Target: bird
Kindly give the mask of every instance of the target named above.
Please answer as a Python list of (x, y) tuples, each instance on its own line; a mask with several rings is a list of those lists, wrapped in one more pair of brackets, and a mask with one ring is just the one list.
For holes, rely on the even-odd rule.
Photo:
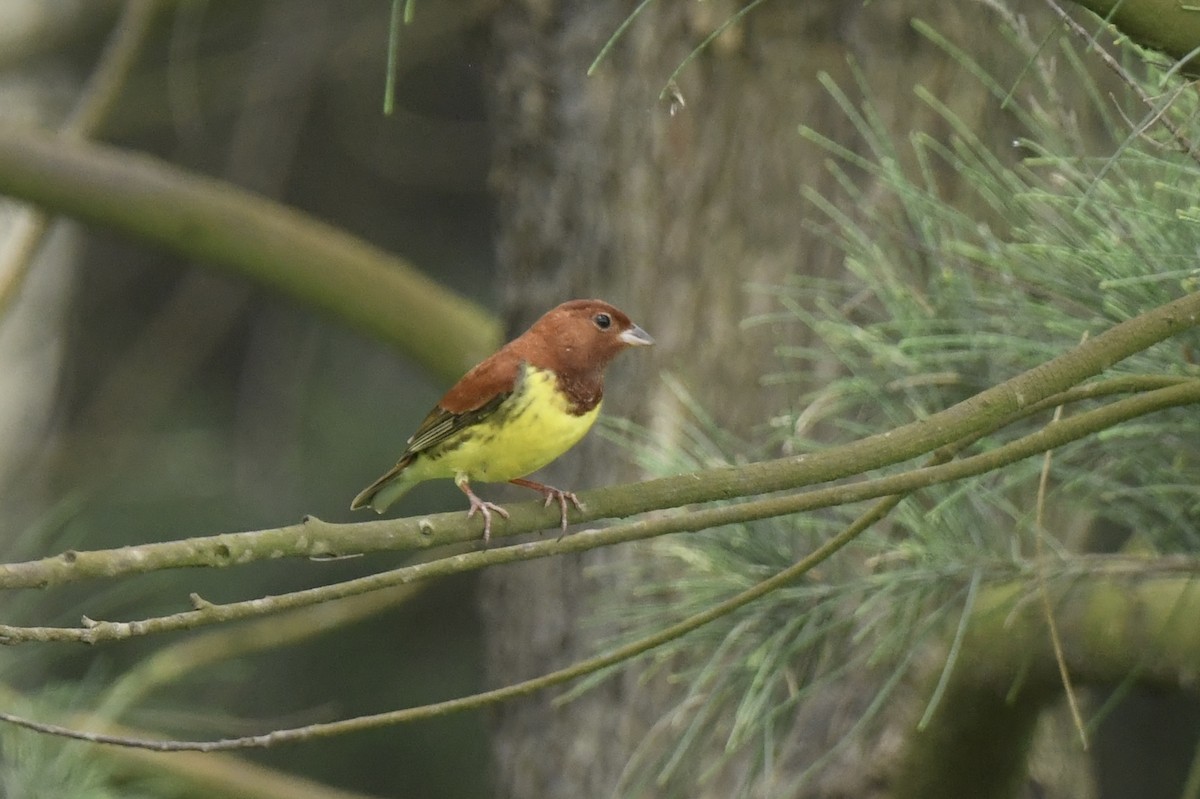
[(486, 547), (491, 537), (493, 512), (508, 519), (509, 513), (500, 505), (480, 499), (471, 489), (471, 481), (513, 483), (542, 493), (545, 507), (557, 500), (564, 533), (568, 523), (568, 503), (584, 510), (576, 494), (524, 478), (558, 458), (582, 439), (596, 421), (602, 404), (605, 368), (626, 348), (652, 345), (655, 341), (623, 312), (599, 299), (576, 299), (549, 310), (526, 331), (467, 372), (437, 403), (410, 437), (396, 464), (354, 498), (350, 510), (371, 507), (381, 514), (417, 484), (428, 480), (451, 478), (469, 500), (468, 519), (480, 512), (483, 519), (483, 541)]

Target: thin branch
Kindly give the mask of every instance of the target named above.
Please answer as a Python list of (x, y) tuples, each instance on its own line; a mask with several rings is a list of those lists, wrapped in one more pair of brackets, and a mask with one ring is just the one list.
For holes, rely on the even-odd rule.
[[(896, 493), (885, 497), (849, 526), (792, 566), (736, 595), (656, 633), (597, 656), (532, 679), (477, 694), (428, 705), (289, 729), (283, 729), (260, 735), (209, 741), (152, 740), (77, 730), (0, 712), (0, 719), (39, 732), (93, 742), (160, 751), (214, 751), (263, 747), (313, 739), (425, 719), (477, 708), (536, 692), (623, 663), (688, 633), (798, 579), (838, 551), (895, 507), (905, 495), (925, 484), (908, 484)], [(1045, 451), (1068, 442), (1083, 418), (1111, 417), (1118, 406), (1123, 406), (1118, 416), (1132, 412), (1139, 414), (1170, 405), (1186, 396), (1188, 402), (1200, 402), (1200, 380), (1130, 398), (1049, 426), (999, 449), (1019, 448), (1024, 443)], [(1014, 588), (1003, 585), (986, 600), (972, 603), (972, 618), (994, 625), (996, 618), (1005, 619), (1008, 615), (995, 612), (1002, 601), (1012, 602)], [(926, 467), (897, 477), (933, 472), (994, 455), (990, 452), (961, 462)], [(935, 463), (954, 455), (950, 449), (934, 455)], [(968, 647), (978, 648), (982, 639), (976, 630)], [(1102, 636), (1106, 645), (1110, 643), (1110, 635)], [(976, 624), (962, 627), (975, 630)]]
[[(157, 781), (169, 780), (174, 787), (171, 796), (236, 797), (243, 799), (381, 799), (376, 796), (323, 784), (311, 779), (254, 762), (235, 754), (179, 753), (169, 758), (137, 748), (115, 747), (103, 752), (107, 770), (119, 785), (133, 776), (144, 776)], [(104, 713), (71, 712), (68, 723), (78, 727), (104, 728), (109, 733), (133, 738), (145, 735), (146, 731), (114, 724)], [(35, 704), (32, 700), (6, 685), (0, 683), (0, 704), (9, 708)]]
[(192, 173), (149, 156), (105, 145), (71, 140), (47, 131), (0, 128), (0, 192), (154, 244), (263, 285), (390, 343), (446, 381), (453, 380), (500, 344), (500, 324), (496, 318), (472, 302), (454, 294), (401, 259), (314, 218), (218, 180)]
[[(213, 604), (194, 596), (194, 611), (129, 622), (88, 621), (80, 628), (0, 626), (0, 639), (11, 644), (33, 641), (70, 641), (93, 643), (233, 621), (480, 568), (608, 546), (671, 533), (692, 532), (905, 493), (933, 485), (989, 472), (1011, 463), (1075, 441), (1127, 420), (1170, 407), (1200, 403), (1200, 380), (1192, 380), (1118, 401), (1077, 415), (985, 453), (942, 465), (929, 466), (874, 480), (664, 516), (579, 533), (557, 540), (537, 541), (495, 549), (466, 553), (333, 584), (275, 596), (225, 604)], [(613, 488), (590, 493), (589, 498), (623, 489)], [(653, 482), (622, 488), (634, 493)], [(540, 503), (528, 503), (524, 508), (540, 508)], [(513, 517), (523, 508), (513, 507)]]
[(244, 655), (292, 645), (326, 633), (341, 630), (352, 624), (406, 602), (426, 587), (427, 583), (401, 585), (368, 594), (356, 595), (235, 626), (219, 629), (183, 640), (158, 650), (140, 661), (114, 684), (104, 699), (105, 715), (115, 715), (111, 709), (131, 706), (141, 697), (164, 685), (177, 681), (187, 674), (217, 663), (233, 660)]
[(1088, 9), (1114, 26), (1119, 31), (1141, 46), (1159, 51), (1183, 62), (1185, 70), (1195, 73), (1196, 68), (1194, 61), (1196, 44), (1200, 39), (1200, 15), (1196, 11), (1196, 6), (1187, 2), (1164, 2), (1160, 0), (1073, 0), (1076, 4)]
[[(1092, 52), (1129, 87), (1150, 110), (1151, 120), (1159, 122), (1170, 134), (1183, 151), (1194, 160), (1200, 161), (1200, 153), (1195, 145), (1188, 137), (1165, 113), (1166, 107), (1158, 108), (1153, 99), (1142, 87), (1142, 83), (1134, 79), (1122, 65), (1102, 47), (1097, 44), (1085, 28), (1073, 18), (1054, 0), (1044, 0), (1063, 24), (1070, 29), (1073, 33), (1087, 42)], [(1148, 128), (1149, 122), (1138, 131)]]
[[(20, 563), (0, 564), (0, 588), (43, 588), (91, 578), (117, 578), (169, 568), (240, 566), (265, 557), (306, 557), (318, 559), (353, 553), (430, 549), (449, 544), (478, 543), (478, 530), (466, 523), (460, 511), (436, 515), (338, 525), (311, 518), (287, 527), (137, 545), (108, 550), (68, 551), (56, 556)], [(670, 506), (679, 478), (667, 478), (626, 486), (616, 486), (582, 493), (586, 504), (580, 521), (631, 515)], [(994, 426), (973, 431), (970, 436), (977, 438), (1003, 426), (1057, 405), (1127, 393), (1148, 391), (1184, 384), (1189, 378), (1145, 375), (1114, 378), (1074, 388), (1028, 406)], [(509, 507), (513, 515), (496, 537), (546, 530), (559, 524), (558, 513), (535, 501)], [(714, 473), (724, 474), (728, 469), (722, 468), (690, 474), (682, 480), (707, 484)], [(618, 497), (615, 508), (611, 496)]]
[[(1129, 356), (1200, 323), (1200, 291), (1158, 307), (1112, 327), (1055, 358), (942, 411), (890, 431), (820, 452), (648, 481), (633, 488), (610, 488), (584, 493), (585, 510), (576, 517), (580, 521), (624, 517), (654, 509), (675, 508), (693, 503), (757, 495), (850, 477), (915, 458), (970, 435), (993, 430), (1015, 415), (1043, 400), (1067, 390)], [(46, 587), (89, 578), (114, 577), (184, 566), (227, 567), (265, 558), (316, 557), (386, 550), (420, 549), (478, 539), (477, 530), (464, 524), (460, 512), (415, 518), (338, 525), (311, 518), (287, 527), (91, 552), (69, 552), (35, 561), (0, 566), (0, 588)], [(549, 529), (558, 517), (554, 510), (529, 503), (512, 507), (511, 518), (496, 523), (493, 538)], [(0, 161), (4, 148), (0, 133)]]
[[(328, 737), (339, 734), (433, 717), (489, 705), (528, 694), (590, 674), (632, 659), (728, 614), (794, 581), (827, 559), (888, 513), (903, 499), (903, 495), (885, 497), (841, 532), (793, 565), (729, 598), (649, 636), (610, 651), (536, 678), (473, 695), (430, 705), (277, 731), (268, 734), (215, 741), (158, 741), (68, 729), (59, 725), (43, 724), (0, 711), (0, 719), (35, 731), (88, 741), (160, 751), (216, 751), (233, 749), (267, 747), (281, 743)], [(935, 461), (949, 456), (935, 456)]]

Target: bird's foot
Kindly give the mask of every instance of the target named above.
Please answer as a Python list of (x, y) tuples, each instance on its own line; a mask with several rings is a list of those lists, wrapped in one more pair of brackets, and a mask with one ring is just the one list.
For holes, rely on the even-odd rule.
[(493, 511), (505, 518), (509, 518), (509, 513), (501, 506), (491, 502), (480, 500), (478, 497), (472, 496), (470, 507), (467, 514), (467, 519), (471, 518), (478, 511), (484, 518), (483, 541), (486, 546), (490, 541), (492, 519), (491, 514)]
[(568, 502), (574, 505), (576, 509), (582, 512), (585, 508), (574, 492), (567, 491), (529, 480), (518, 478), (510, 481), (511, 483), (537, 491), (545, 497), (544, 507), (548, 507), (552, 502), (557, 501), (559, 505), (561, 514), (561, 529), (565, 534), (568, 524)]
[(485, 546), (489, 544), (490, 540), (492, 519), (491, 515), (493, 511), (506, 519), (509, 518), (509, 513), (502, 506), (481, 499), (471, 491), (467, 483), (463, 481), (457, 485), (468, 497), (470, 505), (467, 515), (468, 519), (472, 518), (478, 511), (484, 519), (483, 540)]

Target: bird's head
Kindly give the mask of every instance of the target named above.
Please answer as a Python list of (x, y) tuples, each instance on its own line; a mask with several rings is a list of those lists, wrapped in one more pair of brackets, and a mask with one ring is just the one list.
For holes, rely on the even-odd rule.
[(624, 313), (608, 303), (593, 298), (566, 302), (549, 311), (538, 320), (528, 333), (557, 369), (585, 372), (600, 371), (620, 352), (628, 347), (652, 345), (654, 340)]

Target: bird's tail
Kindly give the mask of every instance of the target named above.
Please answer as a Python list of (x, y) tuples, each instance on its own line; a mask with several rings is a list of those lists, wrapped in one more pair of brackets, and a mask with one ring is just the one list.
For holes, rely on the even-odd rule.
[(380, 514), (404, 496), (417, 482), (406, 479), (403, 472), (412, 462), (413, 456), (409, 455), (402, 459), (386, 473), (358, 494), (351, 503), (351, 510), (370, 507)]

